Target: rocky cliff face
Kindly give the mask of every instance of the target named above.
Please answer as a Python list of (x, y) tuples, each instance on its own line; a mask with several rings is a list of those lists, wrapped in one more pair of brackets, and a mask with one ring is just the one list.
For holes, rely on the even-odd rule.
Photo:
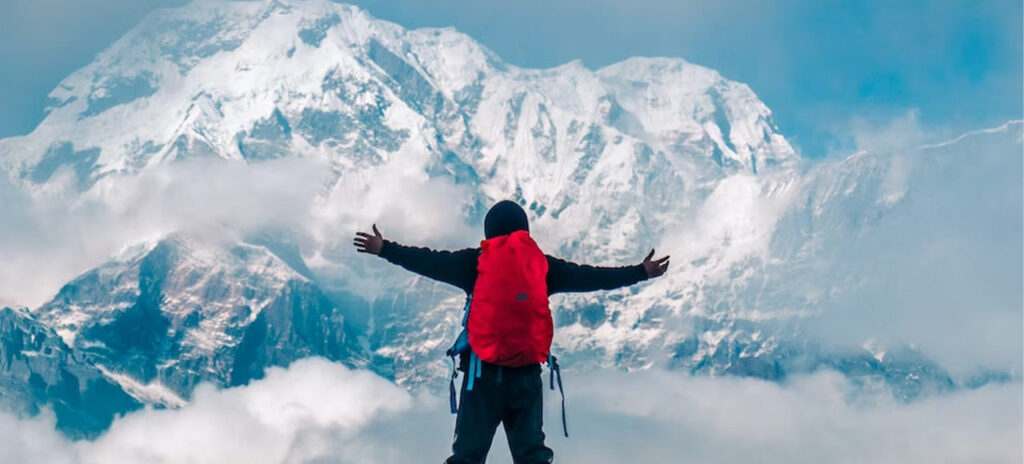
[(265, 366), (286, 365), (295, 360), (314, 355), (344, 362), (351, 366), (366, 366), (367, 355), (342, 313), (312, 281), (297, 272), (263, 246), (242, 243), (226, 247), (171, 237), (153, 243), (132, 247), (115, 260), (85, 274), (64, 286), (52, 301), (35, 311), (40, 320), (63, 335), (71, 345), (82, 352), (90, 361), (145, 384), (157, 382), (185, 399), (199, 382), (207, 381), (222, 385), (239, 385), (261, 376)]
[(103, 370), (90, 363), (81, 353), (67, 346), (53, 330), (35, 320), (27, 311), (5, 308), (0, 311), (0, 399), (6, 409), (17, 413), (34, 415), (47, 408), (56, 415), (58, 429), (73, 437), (86, 437), (93, 436), (107, 427), (115, 416), (141, 407), (143, 403), (131, 396), (115, 381), (109, 378)]

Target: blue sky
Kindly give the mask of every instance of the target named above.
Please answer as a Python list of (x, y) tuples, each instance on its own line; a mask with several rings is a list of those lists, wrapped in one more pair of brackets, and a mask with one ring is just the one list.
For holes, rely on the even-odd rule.
[[(855, 149), (853, 132), (859, 127), (882, 127), (915, 111), (915, 120), (933, 134), (944, 136), (1024, 118), (1022, 83), (1022, 3), (1018, 0), (956, 1), (952, 0), (848, 1), (758, 0), (683, 1), (667, 0), (516, 0), (433, 0), (429, 1), (353, 0), (374, 15), (410, 27), (453, 26), (475, 38), (515, 65), (548, 68), (577, 58), (593, 69), (633, 56), (675, 56), (719, 70), (725, 77), (748, 83), (773, 110), (777, 124), (805, 156), (816, 157)], [(47, 94), (66, 75), (89, 62), (95, 54), (117, 39), (153, 8), (185, 4), (180, 0), (1, 0), (0, 18), (0, 137), (28, 133), (42, 118)]]

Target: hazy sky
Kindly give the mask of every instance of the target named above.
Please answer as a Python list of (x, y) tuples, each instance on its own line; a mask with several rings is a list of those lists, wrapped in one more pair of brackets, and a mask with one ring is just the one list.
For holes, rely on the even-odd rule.
[[(697, 1), (655, 0), (515, 0), (434, 0), (428, 1), (354, 0), (373, 15), (409, 27), (452, 26), (485, 44), (510, 63), (530, 67), (551, 67), (577, 58), (593, 69), (633, 56), (677, 56), (721, 71), (726, 77), (750, 84), (773, 111), (780, 128), (808, 157), (852, 149), (851, 124), (881, 124), (919, 109), (919, 121), (937, 133), (952, 134), (1022, 118), (1022, 3), (1018, 0), (989, 0), (982, 2), (910, 0), (891, 2), (859, 1), (743, 0)], [(66, 75), (85, 64), (155, 8), (188, 3), (180, 0), (1, 0), (0, 17), (0, 137), (28, 133), (42, 118), (48, 92)]]

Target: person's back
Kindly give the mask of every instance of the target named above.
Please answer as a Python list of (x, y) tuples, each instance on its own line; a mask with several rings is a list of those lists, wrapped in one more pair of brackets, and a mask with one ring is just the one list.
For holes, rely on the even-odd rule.
[[(493, 343), (506, 343), (494, 330), (508, 331), (517, 324), (496, 323), (496, 314), (509, 315), (517, 304), (503, 303), (487, 308), (476, 302), (477, 314), (470, 306), (469, 351), (460, 354), (460, 370), (474, 374), (463, 376), (452, 454), (446, 464), (483, 464), (497, 427), (503, 423), (515, 464), (549, 463), (553, 458), (553, 451), (544, 445), (541, 368), (541, 362), (550, 346), (550, 333), (544, 333), (550, 325), (550, 314), (545, 297), (542, 305), (528, 298), (531, 292), (541, 291), (545, 296), (557, 293), (615, 289), (663, 274), (669, 265), (668, 256), (652, 261), (654, 249), (641, 264), (623, 267), (598, 267), (582, 265), (543, 255), (544, 266), (534, 260), (531, 265), (546, 268), (543, 281), (527, 278), (522, 280), (537, 288), (518, 290), (511, 294), (532, 304), (523, 307), (547, 309), (540, 319), (530, 316), (531, 328), (518, 330), (543, 341), (529, 343), (533, 348), (528, 355), (492, 356)], [(353, 242), (359, 251), (374, 254), (414, 272), (461, 288), (469, 295), (494, 293), (493, 287), (504, 285), (500, 269), (490, 270), (486, 267), (516, 266), (522, 264), (518, 256), (532, 253), (527, 216), (520, 206), (510, 201), (502, 201), (493, 206), (485, 217), (485, 240), (481, 246), (507, 242), (503, 237), (524, 237), (530, 241), (508, 256), (481, 262), (481, 248), (472, 248), (455, 251), (439, 251), (402, 245), (384, 239), (374, 224), (372, 234), (359, 232)], [(516, 334), (512, 339), (523, 339), (523, 334)], [(473, 351), (473, 340), (480, 350)]]

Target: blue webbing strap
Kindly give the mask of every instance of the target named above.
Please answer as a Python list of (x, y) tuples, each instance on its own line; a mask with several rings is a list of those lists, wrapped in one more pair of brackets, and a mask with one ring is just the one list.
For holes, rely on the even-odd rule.
[(555, 367), (556, 377), (558, 383), (561, 400), (561, 414), (562, 418), (563, 432), (565, 437), (569, 437), (567, 426), (567, 422), (564, 391), (560, 373), (560, 369), (556, 361)]
[(468, 379), (466, 391), (472, 391), (474, 386), (474, 382), (475, 378), (479, 377), (478, 366), (478, 358), (474, 352), (470, 351), (470, 355), (469, 370), (467, 373)]
[(557, 358), (552, 356), (549, 354), (548, 360), (551, 377), (549, 384), (551, 385), (550, 389), (554, 390), (554, 382), (556, 378), (561, 398), (561, 412), (564, 437), (568, 437), (565, 403), (565, 398), (563, 386), (560, 373), (560, 368), (557, 362)]
[(461, 326), (466, 327), (468, 320), (468, 316), (472, 298), (472, 294), (468, 294), (466, 298), (466, 302), (464, 306), (464, 315), (462, 319)]
[(450, 380), (449, 388), (450, 398), (450, 406), (452, 414), (457, 414), (458, 411), (456, 397), (455, 380), (458, 375), (456, 365), (455, 356), (453, 355), (451, 356), (452, 364), (452, 374)]
[(550, 390), (554, 390), (555, 387), (554, 382), (554, 372), (553, 365), (554, 365), (552, 360), (553, 356), (549, 353), (548, 360), (550, 378), (549, 380)]
[[(452, 414), (457, 414), (457, 403), (456, 396), (455, 381), (458, 376), (458, 370), (455, 358), (469, 348), (468, 341), (468, 335), (464, 328), (447, 353), (452, 362), (452, 374), (449, 386), (449, 393), (450, 405)], [(465, 328), (467, 324), (469, 310), (471, 304), (472, 294), (467, 295), (464, 307), (464, 313), (461, 324)], [(472, 390), (472, 376), (467, 389)]]

